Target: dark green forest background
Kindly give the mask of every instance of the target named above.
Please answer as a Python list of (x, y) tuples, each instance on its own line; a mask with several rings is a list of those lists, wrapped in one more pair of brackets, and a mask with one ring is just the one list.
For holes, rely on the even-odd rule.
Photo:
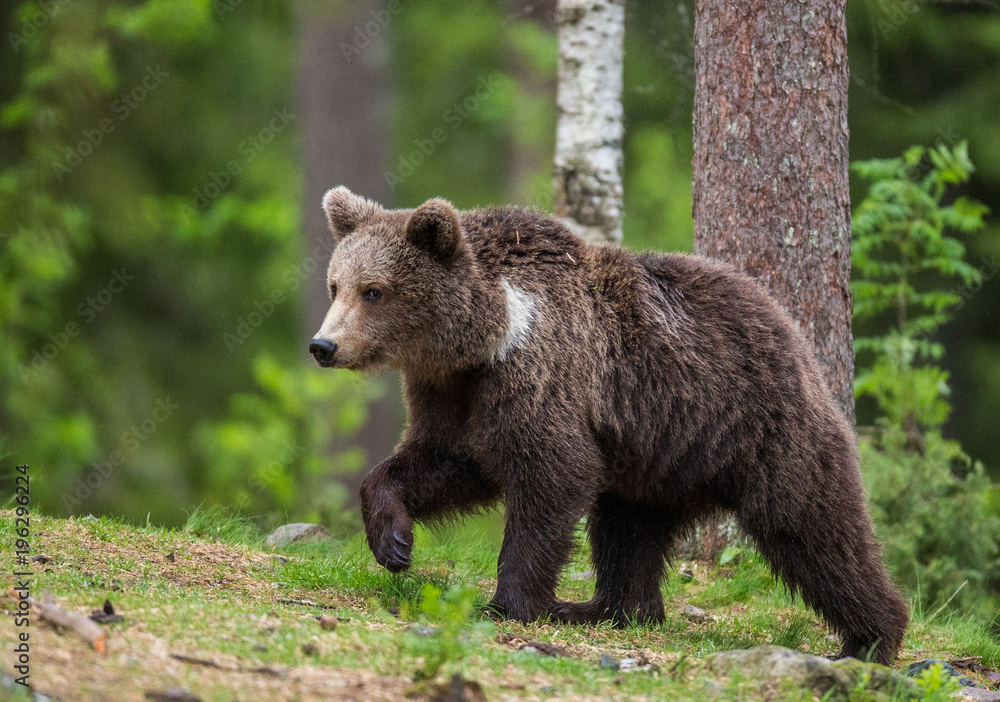
[[(304, 161), (324, 155), (310, 152), (305, 133), (302, 34), (313, 18), (350, 17), (333, 60), (379, 64), (386, 74), (386, 129), (375, 137), (386, 157), (379, 167), (393, 206), (407, 207), (440, 195), (462, 208), (507, 202), (548, 206), (555, 125), (556, 40), (544, 13), (516, 2), (393, 0), (360, 20), (347, 3), (234, 0), (52, 0), (7, 4), (0, 18), (0, 454), (5, 473), (17, 462), (31, 465), (34, 506), (49, 514), (113, 513), (135, 521), (177, 525), (198, 505), (234, 508), (270, 523), (287, 518), (341, 524), (350, 513), (352, 476), (370, 464), (357, 437), (372, 402), (394, 403), (394, 380), (318, 370), (307, 355), (309, 297), (322, 290), (326, 251), (311, 249), (302, 221), (320, 203), (305, 196)], [(1000, 9), (991, 2), (947, 3), (849, 0), (851, 160), (897, 156), (911, 145), (967, 142), (976, 173), (956, 191), (1000, 211)], [(636, 249), (691, 250), (691, 119), (694, 88), (691, 3), (628, 0), (625, 75), (625, 245)], [(991, 214), (981, 230), (958, 235), (984, 278), (936, 338), (945, 345), (953, 411), (943, 431), (1000, 481), (1000, 241), (997, 216)], [(862, 399), (858, 424), (874, 425), (878, 408)], [(852, 181), (852, 202), (860, 202), (868, 183)], [(438, 128), (447, 136), (428, 149), (426, 140)], [(344, 128), (342, 140), (374, 139)]]

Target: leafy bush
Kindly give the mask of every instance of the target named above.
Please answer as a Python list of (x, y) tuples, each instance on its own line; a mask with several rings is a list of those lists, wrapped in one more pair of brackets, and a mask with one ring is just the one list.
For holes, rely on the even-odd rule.
[(859, 358), (870, 358), (867, 368), (859, 365), (855, 388), (858, 397), (873, 397), (881, 414), (873, 441), (861, 441), (862, 465), (875, 519), (892, 571), (916, 593), (924, 606), (977, 606), (989, 615), (983, 594), (1000, 584), (1000, 562), (997, 543), (1000, 538), (1000, 519), (989, 514), (990, 483), (981, 463), (971, 461), (956, 442), (942, 438), (941, 428), (950, 413), (948, 373), (933, 364), (945, 351), (933, 336), (963, 299), (959, 292), (942, 289), (943, 280), (956, 276), (966, 287), (981, 283), (982, 273), (965, 262), (963, 244), (946, 233), (951, 229), (968, 232), (982, 227), (987, 207), (959, 196), (949, 205), (942, 205), (948, 185), (966, 182), (973, 170), (964, 141), (953, 149), (912, 147), (900, 158), (856, 163), (854, 170), (875, 183), (854, 214), (852, 254), (855, 318), (884, 333), (855, 339)]
[(985, 591), (996, 586), (1000, 579), (997, 541), (1000, 536), (1000, 519), (987, 513), (985, 499), (990, 483), (980, 462), (971, 462), (955, 441), (944, 440), (938, 431), (928, 432), (923, 453), (907, 449), (907, 435), (900, 427), (886, 426), (877, 442), (861, 441), (861, 458), (874, 516), (891, 570), (919, 599), (923, 608), (938, 608), (954, 595), (951, 605), (964, 609), (975, 608), (983, 615), (992, 616), (996, 609), (984, 596)]
[(949, 229), (971, 232), (982, 227), (986, 206), (959, 196), (948, 206), (941, 204), (949, 184), (965, 183), (974, 169), (964, 141), (952, 149), (942, 145), (931, 149), (912, 147), (901, 158), (873, 160), (854, 164), (853, 169), (864, 178), (874, 181), (867, 196), (853, 214), (852, 269), (855, 320), (872, 320), (878, 329), (890, 328), (881, 335), (855, 337), (855, 349), (861, 354), (874, 354), (874, 363), (857, 373), (856, 395), (873, 397), (888, 420), (896, 425), (917, 423), (926, 427), (939, 426), (948, 418), (947, 373), (932, 365), (919, 365), (923, 361), (940, 359), (945, 349), (932, 338), (963, 300), (958, 291), (942, 289), (939, 280), (930, 276), (957, 277), (965, 287), (982, 283), (982, 272), (964, 261), (965, 248), (959, 240), (946, 234)]
[(367, 402), (376, 397), (380, 386), (351, 374), (331, 372), (299, 364), (283, 365), (266, 353), (254, 362), (254, 376), (260, 390), (232, 396), (227, 417), (200, 425), (194, 442), (206, 465), (213, 466), (210, 473), (209, 500), (252, 514), (269, 516), (273, 522), (284, 513), (333, 526), (350, 515), (344, 510), (349, 498), (343, 485), (335, 479), (362, 469), (366, 458), (361, 449), (346, 449), (329, 456), (331, 443), (351, 436), (365, 422)]

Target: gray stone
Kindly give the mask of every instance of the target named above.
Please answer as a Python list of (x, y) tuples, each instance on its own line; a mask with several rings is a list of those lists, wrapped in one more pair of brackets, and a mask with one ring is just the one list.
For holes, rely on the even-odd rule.
[(405, 630), (418, 636), (427, 638), (435, 636), (440, 632), (440, 628), (424, 625), (415, 624), (407, 627)]
[(613, 657), (607, 654), (602, 654), (599, 661), (599, 667), (606, 669), (615, 670), (619, 670), (619, 662)]
[(1000, 702), (1000, 691), (994, 691), (979, 687), (964, 687), (953, 694), (953, 699), (959, 702), (973, 701), (982, 702)]
[(714, 621), (714, 618), (703, 610), (702, 610), (689, 604), (679, 610), (679, 612), (682, 616), (695, 623), (708, 623)]
[(279, 548), (300, 540), (311, 538), (326, 538), (330, 536), (330, 532), (322, 525), (303, 523), (290, 523), (278, 527), (266, 538), (265, 543), (268, 548)]
[(820, 697), (830, 693), (828, 700), (845, 700), (867, 676), (864, 688), (893, 695), (900, 693), (919, 697), (921, 688), (915, 681), (886, 667), (849, 658), (835, 661), (777, 646), (768, 645), (751, 649), (729, 651), (712, 655), (707, 659), (711, 672), (728, 676), (737, 673), (744, 679), (751, 678), (762, 682), (787, 680), (797, 687), (807, 688)]
[(940, 665), (948, 676), (957, 679), (958, 684), (964, 687), (973, 687), (978, 685), (974, 681), (958, 672), (954, 667), (945, 661), (938, 659), (929, 659), (915, 662), (908, 666), (907, 675), (913, 677), (918, 677), (923, 671), (928, 669), (934, 665)]

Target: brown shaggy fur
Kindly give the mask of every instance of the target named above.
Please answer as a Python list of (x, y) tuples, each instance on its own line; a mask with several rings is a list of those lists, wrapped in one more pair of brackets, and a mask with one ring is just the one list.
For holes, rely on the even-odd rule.
[[(731, 511), (779, 576), (824, 616), (843, 639), (843, 656), (873, 655), (881, 663), (892, 663), (907, 625), (907, 610), (883, 566), (862, 490), (854, 433), (830, 398), (810, 349), (785, 314), (757, 282), (722, 263), (686, 255), (635, 254), (607, 246), (587, 245), (546, 215), (512, 208), (456, 212), (446, 201), (431, 200), (415, 210), (388, 210), (337, 187), (324, 201), (337, 244), (328, 270), (335, 300), (312, 349), (321, 365), (365, 369), (381, 366), (402, 370), (410, 422), (395, 454), (372, 470), (360, 489), (368, 541), (378, 562), (395, 572), (410, 565), (413, 522), (459, 513), (505, 499), (506, 526), (493, 605), (501, 615), (526, 622), (546, 615), (563, 622), (661, 621), (664, 617), (660, 585), (672, 541), (695, 520), (717, 509)], [(571, 551), (574, 526), (586, 514), (597, 580), (595, 597), (585, 604), (555, 601), (557, 578)]]

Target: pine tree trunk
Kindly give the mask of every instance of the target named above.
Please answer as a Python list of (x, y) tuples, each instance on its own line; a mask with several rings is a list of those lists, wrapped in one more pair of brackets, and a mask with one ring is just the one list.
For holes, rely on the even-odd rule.
[[(305, 335), (314, 334), (330, 306), (325, 275), (333, 243), (321, 202), (326, 189), (345, 184), (354, 192), (390, 206), (390, 192), (383, 175), (383, 165), (388, 162), (390, 83), (387, 47), (387, 23), (395, 18), (393, 8), (379, 0), (364, 0), (349, 4), (330, 4), (308, 0), (299, 0), (296, 6), (299, 41), (298, 101), (304, 117), (304, 138), (305, 188), (303, 214), (308, 256), (314, 257), (317, 267), (306, 283)], [(373, 466), (392, 453), (403, 424), (398, 375), (382, 378), (386, 391), (381, 398), (369, 403), (367, 417), (355, 440), (365, 452), (367, 465)], [(342, 477), (346, 486), (354, 497), (363, 475)], [(348, 448), (338, 441), (331, 452)]]
[(695, 0), (694, 218), (695, 251), (727, 261), (762, 280), (812, 343), (832, 393), (852, 424), (854, 416), (850, 280), (850, 218), (848, 180), (848, 70), (844, 0), (750, 0), (738, 3)]
[(620, 244), (622, 236), (622, 138), (623, 134), (622, 85), (624, 22), (624, 0), (558, 0), (556, 20), (559, 46), (558, 95), (559, 120), (557, 125), (554, 186), (555, 211), (576, 234), (591, 242), (609, 241)]

